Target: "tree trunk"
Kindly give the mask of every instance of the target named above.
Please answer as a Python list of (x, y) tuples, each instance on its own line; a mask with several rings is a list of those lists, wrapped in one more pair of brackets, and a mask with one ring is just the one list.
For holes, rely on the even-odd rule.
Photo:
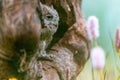
[(89, 41), (87, 34), (86, 28), (86, 24), (81, 11), (81, 6), (82, 0), (31, 0), (33, 1), (25, 0), (1, 0), (0, 3), (1, 12), (0, 17), (0, 70), (0, 74), (3, 74), (0, 76), (0, 80), (11, 78), (16, 78), (19, 80), (76, 80), (77, 77), (79, 73), (80, 73), (89, 57), (90, 42)]

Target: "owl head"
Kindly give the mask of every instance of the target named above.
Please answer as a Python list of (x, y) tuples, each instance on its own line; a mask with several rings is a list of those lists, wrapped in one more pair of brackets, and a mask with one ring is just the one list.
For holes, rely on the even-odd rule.
[(45, 5), (40, 2), (39, 4), (41, 12), (41, 17), (42, 15), (41, 19), (42, 17), (43, 26), (42, 27), (43, 31), (45, 30), (49, 30), (53, 35), (55, 33), (58, 27), (59, 17), (58, 13), (57, 12), (53, 7), (52, 5), (50, 6)]

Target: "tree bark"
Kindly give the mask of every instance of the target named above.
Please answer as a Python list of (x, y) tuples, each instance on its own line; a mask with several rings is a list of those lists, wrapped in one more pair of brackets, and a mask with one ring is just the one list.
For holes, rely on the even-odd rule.
[[(50, 46), (50, 48), (47, 53), (55, 56), (54, 57), (51, 62), (50, 65), (51, 63), (53, 67), (54, 66), (58, 73), (59, 79), (55, 79), (47, 78), (49, 80), (76, 80), (77, 75), (78, 75), (84, 66), (84, 65), (87, 60), (89, 56), (90, 43), (88, 38), (86, 28), (86, 24), (82, 15), (81, 8), (81, 0), (39, 0), (43, 3), (50, 6), (51, 5), (55, 6), (54, 7), (58, 12), (60, 18), (58, 32), (57, 30), (56, 34), (55, 34), (52, 42), (53, 42)], [(49, 63), (50, 62), (48, 61), (42, 61), (43, 65), (45, 65)], [(49, 74), (51, 70), (52, 67), (51, 66), (50, 71), (48, 68), (47, 70)], [(65, 30), (64, 32), (60, 32), (63, 30)], [(51, 77), (55, 77), (57, 76), (53, 76)], [(57, 74), (56, 72), (55, 74)], [(53, 69), (54, 71), (54, 68)]]
[[(86, 28), (86, 24), (84, 19), (82, 15), (81, 8), (82, 0), (35, 0), (31, 1), (27, 0), (4, 0), (0, 1), (1, 7), (0, 24), (0, 74), (3, 73), (0, 76), (0, 80), (6, 79), (14, 77), (18, 79), (19, 80), (76, 80), (77, 77), (79, 73), (80, 73), (89, 57), (90, 43), (87, 33)], [(39, 45), (43, 44), (42, 39), (41, 41), (42, 30), (45, 26), (44, 19), (41, 7), (44, 7), (42, 6), (46, 6), (50, 7), (53, 6), (53, 10), (55, 9), (57, 12), (59, 16), (57, 16), (59, 20), (58, 27), (58, 28), (55, 34), (52, 34), (52, 38), (50, 40), (52, 39), (47, 47), (42, 50), (41, 46)], [(48, 16), (49, 19), (52, 16)], [(55, 13), (52, 14), (55, 15)], [(57, 23), (56, 20), (55, 23)]]

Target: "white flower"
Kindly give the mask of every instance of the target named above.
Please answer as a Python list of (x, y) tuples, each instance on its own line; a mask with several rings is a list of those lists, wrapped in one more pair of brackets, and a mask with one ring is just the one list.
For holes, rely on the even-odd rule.
[(91, 15), (88, 19), (87, 24), (87, 28), (89, 39), (92, 41), (98, 38), (99, 36), (99, 22), (97, 18), (98, 17), (92, 16)]
[(105, 64), (105, 53), (103, 49), (99, 46), (95, 47), (91, 50), (91, 55), (90, 55), (92, 63), (93, 68), (100, 69), (104, 68)]

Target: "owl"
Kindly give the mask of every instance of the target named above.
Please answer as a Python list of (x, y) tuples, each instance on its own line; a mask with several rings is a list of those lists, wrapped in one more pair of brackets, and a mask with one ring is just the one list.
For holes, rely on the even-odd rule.
[(42, 26), (40, 38), (40, 49), (43, 51), (45, 51), (46, 47), (47, 48), (51, 41), (55, 32), (57, 31), (58, 27), (59, 20), (59, 16), (57, 12), (53, 7), (54, 6), (48, 6), (41, 3), (39, 3), (39, 6), (41, 14), (41, 20)]
[(57, 11), (52, 7), (54, 6), (48, 6), (41, 3), (39, 3), (38, 8), (39, 9), (38, 14), (40, 14), (40, 18), (42, 26), (41, 28), (40, 35), (40, 39), (39, 48), (37, 52), (38, 52), (32, 59), (34, 60), (32, 61), (31, 62), (29, 66), (30, 66), (29, 71), (27, 71), (27, 75), (25, 79), (26, 80), (42, 80), (41, 78), (45, 77), (43, 76), (45, 75), (41, 72), (43, 72), (42, 63), (39, 61), (37, 61), (39, 57), (40, 59), (41, 55), (43, 58), (43, 56), (45, 57), (50, 55), (47, 54), (46, 56), (46, 49), (49, 44), (51, 41), (55, 32), (56, 32), (58, 27), (59, 17)]

